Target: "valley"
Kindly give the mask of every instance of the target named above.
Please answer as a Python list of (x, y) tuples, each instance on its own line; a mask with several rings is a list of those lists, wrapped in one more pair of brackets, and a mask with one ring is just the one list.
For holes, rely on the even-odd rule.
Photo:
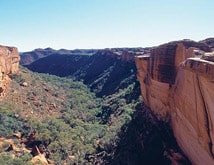
[[(0, 149), (0, 163), (5, 165), (19, 162), (19, 164), (34, 164), (39, 161), (44, 164), (128, 164), (172, 164), (176, 163), (181, 164), (191, 164), (189, 160), (185, 155), (188, 151), (183, 152), (183, 143), (176, 137), (180, 137), (180, 133), (174, 131), (178, 128), (172, 123), (169, 105), (164, 108), (158, 100), (168, 101), (163, 91), (165, 86), (153, 91), (156, 86), (150, 90), (147, 85), (151, 82), (155, 84), (156, 80), (173, 84), (175, 80), (173, 68), (170, 72), (165, 72), (164, 67), (157, 67), (159, 61), (170, 63), (177, 42), (173, 42), (159, 47), (145, 48), (120, 48), (97, 50), (74, 50), (72, 51), (63, 49), (55, 50), (50, 48), (44, 49), (37, 49), (31, 52), (21, 53), (21, 64), (16, 72), (8, 72), (7, 79), (8, 85), (2, 96), (0, 115), (1, 121), (0, 134), (1, 138)], [(188, 41), (178, 41), (192, 47), (196, 47), (198, 53), (213, 49), (211, 40), (209, 39), (197, 43)], [(145, 68), (146, 61), (150, 55), (161, 59), (153, 60), (151, 66), (154, 70)], [(149, 76), (152, 75), (152, 79), (147, 82), (145, 76)], [(165, 52), (163, 56), (158, 56), (159, 52)], [(160, 58), (167, 58), (168, 62)], [(156, 92), (156, 94), (152, 94), (151, 91)], [(146, 74), (145, 71), (152, 72)], [(163, 106), (168, 104), (163, 102)], [(163, 97), (157, 98), (162, 95)]]
[[(61, 54), (53, 54), (49, 55), (50, 49), (41, 50), (48, 57), (42, 56), (32, 61), (28, 65), (24, 65), (23, 59), (21, 54), (21, 63), (26, 67), (20, 66), (18, 72), (10, 76), (12, 84), (7, 94), (1, 103), (1, 136), (9, 138), (15, 133), (20, 133), (25, 134), (27, 141), (34, 130), (36, 132), (35, 136), (35, 140), (40, 141), (47, 148), (50, 153), (46, 161), (39, 159), (40, 161), (58, 164), (73, 164), (77, 163), (82, 164), (138, 164), (144, 162), (150, 163), (161, 162), (169, 165), (170, 159), (162, 155), (166, 147), (163, 143), (162, 134), (167, 125), (163, 124), (159, 127), (158, 121), (154, 115), (148, 111), (146, 107), (143, 108), (143, 102), (140, 96), (140, 86), (136, 76), (136, 69), (134, 61), (134, 56), (143, 52), (149, 52), (150, 48), (142, 49), (130, 49), (128, 53), (128, 48), (123, 50), (114, 49), (113, 52), (109, 50), (101, 50), (94, 52), (94, 55), (90, 54)], [(14, 153), (15, 157), (14, 162), (18, 161), (23, 163), (27, 161), (34, 160), (28, 153), (17, 154), (17, 150), (12, 150), (8, 153), (1, 153), (2, 157), (0, 161), (6, 164), (12, 161), (9, 155)], [(170, 129), (166, 136), (171, 140), (169, 147), (176, 152), (181, 152), (176, 144)], [(9, 146), (5, 144), (1, 151), (6, 150)], [(150, 145), (157, 148), (151, 151)], [(141, 128), (142, 122), (148, 123)], [(28, 68), (37, 72), (31, 72)], [(29, 147), (25, 142), (25, 147)], [(125, 155), (128, 159), (123, 159)], [(129, 145), (134, 141), (133, 145)], [(64, 50), (63, 53), (68, 52)], [(88, 50), (86, 52), (92, 52)]]

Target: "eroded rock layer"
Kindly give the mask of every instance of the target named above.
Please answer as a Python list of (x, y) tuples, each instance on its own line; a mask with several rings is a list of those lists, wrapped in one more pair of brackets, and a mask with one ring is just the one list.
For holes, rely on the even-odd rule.
[(12, 74), (17, 72), (18, 70), (19, 65), (20, 57), (18, 53), (18, 49), (14, 47), (10, 47), (2, 46), (0, 44), (0, 99), (5, 95), (7, 90), (9, 86), (11, 81), (10, 76)]
[(214, 55), (211, 51), (212, 49), (204, 43), (198, 43), (186, 40), (184, 41), (173, 42), (162, 45), (156, 48), (149, 54), (141, 56), (137, 56), (135, 60), (138, 71), (138, 78), (140, 82), (142, 94), (144, 101), (144, 103), (154, 111), (160, 119), (170, 121), (173, 129), (174, 134), (180, 147), (188, 157), (193, 164), (214, 164), (214, 105), (213, 99), (214, 97)]

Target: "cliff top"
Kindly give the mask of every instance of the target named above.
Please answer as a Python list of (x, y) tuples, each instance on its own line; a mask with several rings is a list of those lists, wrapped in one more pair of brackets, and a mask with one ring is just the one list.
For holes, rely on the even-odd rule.
[[(212, 51), (211, 46), (213, 45), (208, 45), (212, 43), (213, 42), (205, 42), (207, 40), (204, 40), (204, 42), (198, 42), (192, 40), (186, 39), (183, 40), (174, 41), (167, 43), (163, 44), (159, 46), (158, 47), (158, 48), (163, 47), (175, 46), (179, 44), (180, 43), (182, 43), (186, 49), (192, 47), (197, 48), (206, 52), (210, 52)], [(209, 39), (208, 41), (210, 41)]]

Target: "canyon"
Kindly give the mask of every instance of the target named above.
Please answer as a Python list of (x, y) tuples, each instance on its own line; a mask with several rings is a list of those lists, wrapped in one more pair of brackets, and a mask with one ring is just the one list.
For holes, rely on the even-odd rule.
[(135, 57), (135, 60), (138, 72), (137, 76), (140, 83), (144, 103), (154, 112), (159, 119), (170, 123), (175, 137), (179, 145), (185, 154), (190, 160), (192, 164), (214, 164), (214, 135), (213, 128), (214, 124), (213, 113), (214, 81), (214, 55), (213, 48), (204, 42), (196, 42), (189, 40), (182, 40), (161, 45), (153, 49), (150, 53)]
[[(22, 97), (19, 108), (23, 108), (24, 116), (36, 116), (41, 119), (40, 113), (43, 114), (42, 104), (50, 104), (50, 100), (54, 103), (55, 107), (46, 112), (50, 115), (60, 116), (63, 111), (59, 111), (62, 102), (66, 101), (65, 93), (71, 90), (72, 86), (68, 88), (59, 95), (55, 89), (65, 88), (58, 82), (64, 80), (59, 77), (63, 77), (84, 83), (96, 94), (96, 97), (102, 98), (106, 104), (102, 104), (102, 108), (96, 117), (101, 118), (101, 124), (112, 129), (114, 125), (118, 125), (120, 117), (127, 110), (133, 110), (132, 119), (130, 111), (130, 123), (121, 127), (121, 130), (127, 130), (119, 133), (121, 141), (117, 144), (116, 149), (100, 149), (98, 144), (99, 152), (95, 155), (90, 155), (85, 158), (92, 159), (99, 158), (100, 153), (105, 153), (107, 156), (107, 162), (116, 163), (132, 163), (136, 164), (148, 162), (148, 164), (160, 162), (164, 164), (190, 164), (184, 155), (186, 155), (192, 164), (214, 164), (214, 114), (213, 110), (214, 84), (214, 39), (211, 38), (198, 42), (190, 40), (185, 40), (170, 42), (156, 47), (148, 48), (118, 48), (99, 50), (74, 50), (72, 51), (63, 49), (55, 50), (50, 48), (44, 49), (36, 49), (35, 51), (23, 53), (19, 56), (18, 50), (14, 47), (0, 46), (0, 99), (8, 101), (10, 98), (18, 100)], [(60, 87), (48, 87), (48, 83), (44, 81), (39, 73), (47, 73), (59, 76), (57, 80), (55, 80)], [(139, 104), (135, 107), (123, 110), (123, 106), (130, 104), (130, 105), (138, 99), (142, 95), (144, 107)], [(19, 62), (32, 71), (39, 72), (37, 76), (22, 66), (19, 66)], [(10, 92), (12, 81), (16, 81), (16, 84)], [(101, 156), (99, 161), (104, 161), (105, 157)], [(44, 102), (37, 103), (40, 99)], [(41, 81), (41, 85), (35, 85)], [(80, 86), (76, 84), (76, 90)], [(71, 111), (73, 115), (77, 111)], [(19, 118), (16, 113), (14, 117)], [(47, 94), (44, 97), (40, 94)], [(44, 99), (47, 95), (49, 99)], [(31, 106), (30, 114), (28, 110)], [(129, 150), (133, 153), (125, 152)], [(51, 75), (42, 75), (47, 77)], [(37, 92), (33, 91), (35, 87)], [(56, 162), (58, 158), (54, 158)]]

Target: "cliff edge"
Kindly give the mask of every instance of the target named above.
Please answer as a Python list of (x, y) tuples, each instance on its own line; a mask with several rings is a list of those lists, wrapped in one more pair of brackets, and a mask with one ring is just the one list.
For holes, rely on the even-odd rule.
[(214, 164), (214, 109), (214, 104), (213, 100), (214, 96), (214, 52), (212, 52), (212, 48), (205, 43), (191, 41), (189, 40), (171, 42), (152, 49), (151, 53), (140, 56), (136, 56), (135, 60), (138, 72), (137, 76), (141, 86), (141, 90), (144, 102), (161, 120), (170, 121), (174, 134), (179, 145), (184, 152), (193, 164)]
[(10, 75), (17, 72), (19, 67), (20, 55), (19, 57), (18, 49), (14, 47), (1, 46), (0, 44), (0, 99), (2, 99), (5, 95), (10, 85), (11, 79), (10, 80)]

